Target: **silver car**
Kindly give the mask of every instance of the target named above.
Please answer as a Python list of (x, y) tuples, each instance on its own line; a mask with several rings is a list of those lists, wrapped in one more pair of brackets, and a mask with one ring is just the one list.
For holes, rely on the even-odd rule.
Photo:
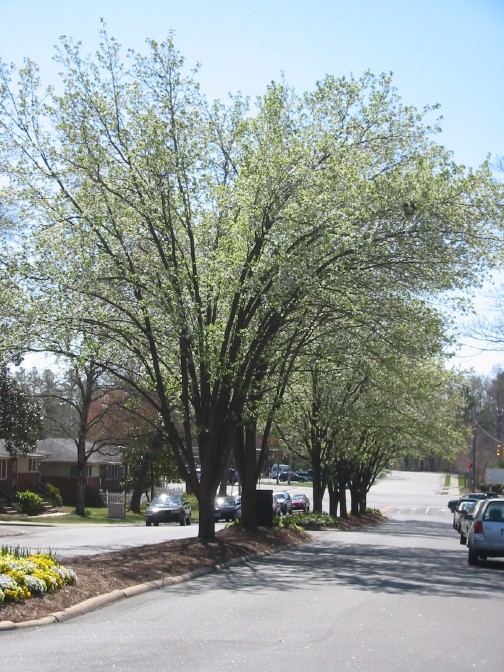
[(461, 532), (461, 521), (465, 514), (473, 512), (477, 500), (469, 500), (469, 499), (460, 502), (456, 508), (453, 515), (453, 527), (457, 532)]
[(487, 558), (504, 557), (504, 499), (487, 499), (477, 510), (473, 517), (472, 522), (467, 535), (468, 557), (468, 563), (473, 566), (478, 564), (479, 559), (486, 560)]
[(474, 502), (474, 507), (470, 510), (464, 510), (460, 518), (459, 528), (460, 536), (460, 545), (467, 545), (467, 541), (468, 533), (474, 519), (477, 515), (479, 509), (485, 502), (485, 500), (477, 500)]

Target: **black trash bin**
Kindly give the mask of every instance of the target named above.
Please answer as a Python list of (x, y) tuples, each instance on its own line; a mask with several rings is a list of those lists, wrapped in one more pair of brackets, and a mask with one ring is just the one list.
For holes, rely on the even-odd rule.
[(269, 527), (273, 527), (273, 514), (272, 510), (273, 494), (273, 490), (256, 490), (256, 508), (257, 524), (260, 526)]

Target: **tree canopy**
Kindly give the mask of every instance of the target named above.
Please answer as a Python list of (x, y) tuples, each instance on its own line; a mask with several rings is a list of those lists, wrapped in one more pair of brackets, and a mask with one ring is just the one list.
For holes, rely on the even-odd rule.
[(41, 410), (34, 400), (16, 381), (5, 365), (0, 365), (0, 438), (4, 440), (7, 450), (13, 454), (34, 452), (35, 444), (42, 426)]
[[(282, 368), (286, 346), (293, 359), (307, 338), (340, 318), (342, 330), (352, 321), (365, 320), (365, 309), (380, 295), (425, 301), (428, 295), (472, 283), (488, 254), (494, 227), (500, 223), (499, 192), (486, 165), (472, 172), (454, 164), (449, 152), (435, 142), (436, 127), (429, 124), (432, 109), (419, 111), (402, 103), (389, 75), (337, 78), (329, 75), (306, 94), (297, 94), (284, 81), (272, 82), (253, 108), (240, 96), (211, 104), (201, 95), (194, 73), (187, 73), (172, 40), (148, 42), (148, 54), (127, 53), (102, 29), (101, 46), (94, 56), (82, 57), (80, 45), (63, 37), (56, 56), (62, 72), (59, 88), (42, 91), (36, 65), (28, 60), (19, 72), (3, 63), (0, 68), (0, 172), (10, 180), (1, 197), (17, 205), (19, 219), (29, 225), (29, 235), (19, 241), (17, 265), (30, 300), (24, 311), (35, 340), (77, 352), (81, 343), (92, 344), (92, 358), (120, 378), (129, 381), (154, 404), (178, 464), (200, 501), (200, 535), (213, 537), (213, 498), (231, 451), (255, 425), (258, 404)], [(247, 442), (249, 467), (255, 465), (255, 443)], [(201, 482), (196, 475), (195, 445), (202, 468)], [(244, 509), (254, 483), (245, 480)]]

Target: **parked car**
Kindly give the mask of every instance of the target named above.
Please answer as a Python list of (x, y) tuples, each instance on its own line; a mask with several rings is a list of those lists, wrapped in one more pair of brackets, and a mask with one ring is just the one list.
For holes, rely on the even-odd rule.
[(453, 514), (460, 502), (471, 499), (475, 500), (479, 500), (479, 499), (483, 500), (489, 498), (494, 497), (494, 493), (480, 492), (475, 493), (468, 493), (456, 499), (449, 500), (448, 507)]
[(309, 480), (307, 476), (305, 476), (299, 472), (292, 471), (290, 472), (286, 471), (279, 474), (279, 481), (284, 482), (290, 481), (299, 482), (305, 482)]
[(292, 502), (291, 497), (289, 493), (284, 491), (280, 493), (275, 493), (272, 498), (277, 501), (280, 505), (281, 513), (283, 515), (292, 514)]
[(479, 559), (485, 560), (489, 557), (493, 558), (498, 557), (504, 557), (504, 499), (500, 498), (486, 500), (478, 509), (477, 512), (473, 517), (472, 523), (469, 529), (467, 537), (468, 555), (468, 564), (473, 566), (478, 564)]
[(215, 520), (218, 521), (222, 519), (229, 521), (233, 521), (241, 518), (241, 499), (238, 501), (234, 496), (220, 496), (215, 499)]
[(161, 494), (153, 499), (147, 508), (145, 514), (147, 527), (152, 524), (156, 526), (160, 523), (177, 522), (182, 526), (191, 524), (191, 507), (182, 495)]
[(460, 502), (456, 508), (453, 515), (453, 528), (458, 532), (460, 532), (461, 521), (463, 517), (465, 512), (469, 513), (472, 512), (477, 501), (485, 501), (483, 500), (468, 499)]
[(297, 511), (301, 511), (305, 513), (308, 513), (310, 509), (310, 502), (308, 498), (305, 494), (301, 493), (302, 494), (296, 494), (291, 497), (292, 510), (293, 512)]
[(476, 516), (479, 509), (487, 500), (471, 500), (474, 501), (474, 506), (471, 511), (463, 511), (462, 515), (460, 519), (460, 545), (467, 545), (467, 539), (468, 533), (473, 521), (474, 517)]
[(278, 501), (273, 495), (272, 500), (272, 512), (273, 516), (279, 516), (283, 513), (282, 512), (280, 501)]

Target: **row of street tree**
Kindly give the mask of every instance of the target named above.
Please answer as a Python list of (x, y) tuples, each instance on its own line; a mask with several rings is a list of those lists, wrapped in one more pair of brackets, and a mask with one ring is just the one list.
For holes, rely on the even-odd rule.
[(282, 81), (272, 83), (253, 107), (240, 96), (210, 104), (201, 94), (194, 73), (187, 73), (172, 40), (148, 43), (148, 54), (122, 53), (119, 45), (103, 29), (100, 49), (93, 57), (82, 57), (80, 46), (63, 37), (56, 56), (62, 75), (57, 87), (42, 90), (35, 63), (27, 61), (21, 70), (0, 65), (0, 171), (7, 181), (2, 191), (3, 221), (1, 344), (4, 359), (30, 351), (52, 352), (80, 371), (102, 371), (139, 404), (150, 409), (147, 421), (160, 432), (159, 449), (170, 449), (180, 473), (199, 500), (201, 538), (214, 537), (213, 499), (233, 454), (241, 479), (244, 526), (256, 523), (255, 490), (272, 434), (298, 450), (304, 445), (317, 475), (314, 491), (317, 508), (326, 483), (342, 506), (341, 485), (352, 474), (354, 510), (365, 506), (365, 490), (385, 463), (402, 452), (452, 452), (461, 446), (461, 382), (444, 368), (447, 326), (432, 299), (474, 283), (485, 264), (498, 262), (503, 193), (486, 164), (473, 171), (454, 164), (448, 151), (436, 143), (432, 109), (417, 110), (403, 104), (388, 75), (325, 79), (301, 96)]

